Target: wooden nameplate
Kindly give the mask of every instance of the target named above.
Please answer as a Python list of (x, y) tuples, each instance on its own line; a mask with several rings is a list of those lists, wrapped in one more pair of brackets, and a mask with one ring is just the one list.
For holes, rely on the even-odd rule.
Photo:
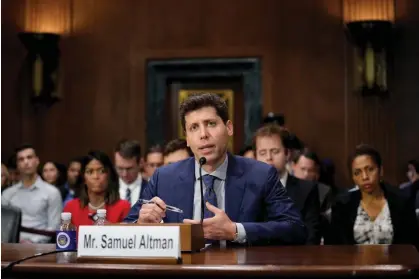
[(149, 224), (127, 223), (123, 223), (119, 224), (118, 223), (114, 224), (106, 224), (112, 226), (180, 226), (181, 244), (181, 253), (189, 252), (187, 253), (194, 252), (199, 252), (203, 248), (205, 248), (205, 240), (203, 235), (203, 231), (202, 224), (195, 224), (173, 223), (157, 223)]

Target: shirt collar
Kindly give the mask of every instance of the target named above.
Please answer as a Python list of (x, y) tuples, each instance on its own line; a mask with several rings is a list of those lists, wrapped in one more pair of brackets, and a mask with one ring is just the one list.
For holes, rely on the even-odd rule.
[(347, 191), (351, 192), (358, 191), (359, 190), (359, 186), (357, 185), (355, 185), (355, 186)]
[(129, 184), (129, 185), (124, 182), (120, 177), (119, 180), (119, 184), (121, 188), (125, 190), (125, 189), (129, 188), (131, 190), (135, 189), (137, 187), (141, 187), (142, 183), (142, 177), (140, 173), (137, 178), (133, 183)]
[(282, 182), (283, 187), (286, 187), (286, 184), (288, 179), (288, 175), (289, 175), (287, 171), (280, 177), (281, 184)]
[(21, 181), (19, 182), (20, 186), (20, 188), (24, 188), (30, 190), (32, 190), (38, 187), (40, 187), (38, 186), (44, 182), (39, 175), (37, 175), (37, 179), (35, 181), (31, 186), (27, 187), (24, 186), (23, 181)]
[[(225, 180), (226, 179), (228, 163), (228, 155), (226, 155), (226, 157), (223, 163), (215, 170), (211, 173), (207, 173), (202, 167), (202, 174), (203, 176), (207, 174), (209, 174), (216, 177), (221, 180)], [(198, 161), (195, 160), (195, 177), (197, 181), (200, 178), (199, 171), (200, 166), (198, 162)]]

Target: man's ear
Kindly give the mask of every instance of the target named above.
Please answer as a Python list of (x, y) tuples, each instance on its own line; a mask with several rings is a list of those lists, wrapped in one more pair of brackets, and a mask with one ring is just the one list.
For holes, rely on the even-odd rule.
[(231, 120), (229, 120), (226, 122), (227, 132), (229, 136), (233, 136), (234, 133), (233, 130), (234, 129), (233, 124)]

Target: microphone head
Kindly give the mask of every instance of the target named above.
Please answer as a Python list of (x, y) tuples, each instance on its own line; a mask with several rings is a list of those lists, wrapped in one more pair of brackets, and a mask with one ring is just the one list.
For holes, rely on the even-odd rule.
[(201, 166), (205, 164), (206, 162), (207, 161), (205, 157), (202, 157), (199, 159), (199, 163)]

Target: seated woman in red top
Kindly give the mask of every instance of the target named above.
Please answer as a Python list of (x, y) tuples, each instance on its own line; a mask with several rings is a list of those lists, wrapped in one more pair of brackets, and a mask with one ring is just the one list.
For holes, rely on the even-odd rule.
[(118, 177), (110, 159), (106, 154), (100, 151), (91, 151), (82, 159), (81, 174), (79, 177), (78, 185), (81, 185), (81, 189), (80, 198), (73, 199), (67, 203), (63, 212), (72, 212), (72, 221), (75, 226), (86, 225), (93, 225), (96, 218), (96, 211), (99, 209), (107, 209), (106, 219), (111, 223), (117, 223), (122, 221), (126, 216), (130, 209), (130, 203), (125, 200), (121, 200), (119, 196), (119, 190)]

